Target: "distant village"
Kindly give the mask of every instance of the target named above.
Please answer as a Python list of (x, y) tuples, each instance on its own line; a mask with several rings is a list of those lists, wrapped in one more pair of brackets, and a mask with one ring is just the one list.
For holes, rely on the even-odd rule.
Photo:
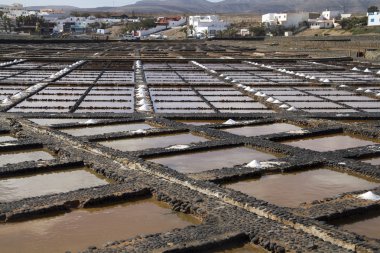
[(63, 10), (50, 9), (30, 10), (19, 4), (13, 4), (9, 6), (0, 5), (0, 33), (19, 35), (36, 35), (63, 38), (73, 36), (85, 36), (95, 38), (112, 36), (123, 40), (158, 39), (168, 39), (161, 32), (172, 29), (177, 29), (188, 38), (202, 39), (218, 37), (223, 37), (271, 36), (291, 36), (306, 29), (335, 29), (359, 26), (380, 26), (380, 13), (378, 7), (374, 6), (369, 7), (366, 16), (360, 16), (349, 13), (345, 13), (341, 10), (325, 10), (320, 13), (310, 12), (288, 13), (269, 13), (262, 15), (261, 23), (255, 25), (249, 24), (244, 27), (223, 20), (217, 15), (177, 16), (155, 17), (145, 17), (134, 14), (130, 15), (124, 14), (100, 13), (87, 13), (75, 12), (67, 13)]

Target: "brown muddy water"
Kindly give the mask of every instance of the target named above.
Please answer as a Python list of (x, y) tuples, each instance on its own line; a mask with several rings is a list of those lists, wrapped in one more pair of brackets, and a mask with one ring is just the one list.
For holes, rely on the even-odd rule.
[(345, 230), (356, 233), (357, 234), (366, 236), (370, 238), (376, 239), (380, 239), (380, 214), (378, 211), (376, 214), (370, 213), (371, 214), (366, 214), (366, 217), (353, 217), (342, 219), (340, 219), (336, 221), (331, 222), (331, 224), (335, 225)]
[(215, 150), (200, 152), (178, 155), (174, 155), (168, 156), (149, 159), (150, 161), (164, 165), (169, 167), (180, 172), (186, 173), (190, 173), (201, 172), (216, 169), (220, 169), (224, 167), (232, 167), (239, 164), (248, 163), (254, 160), (264, 161), (276, 158), (275, 154), (265, 153), (251, 148), (241, 147), (227, 149)]
[(373, 165), (380, 165), (380, 157), (376, 157), (378, 158), (365, 159), (367, 160), (362, 160), (362, 162), (369, 163)]
[(187, 144), (207, 141), (208, 139), (202, 137), (187, 133), (183, 134), (169, 135), (158, 136), (139, 138), (123, 139), (119, 140), (109, 141), (100, 142), (101, 145), (122, 151), (135, 151), (147, 149), (152, 148), (162, 148), (180, 144)]
[(169, 231), (175, 228), (183, 228), (187, 226), (200, 224), (200, 221), (192, 216), (171, 211), (166, 204), (149, 199), (136, 201), (123, 204), (98, 208), (84, 209), (77, 210), (57, 216), (22, 222), (15, 223), (11, 223), (0, 225), (0, 238), (1, 252), (8, 253), (21, 253), (19, 252), (39, 253), (64, 252), (68, 250), (75, 252), (81, 251), (92, 245), (99, 247), (110, 241), (126, 239), (134, 237), (138, 235), (144, 235)]
[(373, 182), (341, 172), (336, 171), (326, 168), (318, 169), (293, 173), (276, 174), (266, 175), (257, 179), (246, 180), (226, 185), (226, 187), (236, 190), (254, 197), (280, 206), (289, 207), (295, 207), (304, 202), (311, 202), (315, 200), (319, 200), (339, 194), (347, 192), (362, 190), (373, 188), (379, 186), (380, 182)]
[(204, 251), (204, 253), (267, 253), (268, 251), (258, 246), (250, 244), (240, 245), (229, 244), (228, 246), (214, 250)]
[(236, 128), (226, 129), (222, 131), (238, 135), (249, 136), (247, 137), (254, 136), (265, 135), (279, 133), (284, 132), (301, 130), (302, 128), (299, 127), (291, 124), (281, 123), (278, 123), (274, 124), (263, 125), (253, 126), (248, 126)]
[(15, 151), (17, 152), (1, 152), (0, 155), (0, 166), (3, 166), (7, 164), (12, 164), (24, 162), (29, 161), (47, 160), (51, 160), (55, 159), (52, 155), (45, 151), (41, 149), (42, 150), (36, 149), (38, 150)]
[(69, 171), (55, 172), (23, 177), (17, 177), (0, 180), (0, 202), (10, 202), (26, 198), (67, 192), (77, 190), (83, 188), (87, 188), (109, 184), (104, 178), (100, 177), (84, 168), (79, 168), (74, 170)]
[(315, 137), (311, 138), (307, 138), (299, 140), (294, 140), (283, 142), (284, 144), (296, 147), (317, 151), (324, 152), (352, 148), (370, 145), (378, 144), (372, 141), (353, 137), (347, 135), (340, 134), (338, 135), (331, 135)]

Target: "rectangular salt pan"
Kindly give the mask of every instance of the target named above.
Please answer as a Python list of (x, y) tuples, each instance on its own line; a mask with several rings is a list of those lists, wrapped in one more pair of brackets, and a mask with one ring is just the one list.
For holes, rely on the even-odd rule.
[(23, 151), (11, 153), (0, 153), (0, 166), (3, 166), (7, 164), (13, 164), (30, 161), (47, 160), (53, 160), (54, 158), (53, 156), (48, 153), (44, 151), (38, 150), (34, 150), (30, 151)]
[(374, 217), (372, 215), (368, 215), (368, 213), (367, 212), (367, 217), (361, 217), (359, 218), (363, 218), (359, 220), (350, 218), (351, 219), (346, 219), (336, 222), (332, 222), (333, 224), (338, 225), (341, 229), (356, 233), (357, 234), (367, 236), (367, 237), (380, 240), (380, 215), (378, 215)]
[(168, 206), (160, 202), (149, 200), (143, 200), (114, 206), (78, 210), (58, 216), (23, 222), (0, 225), (0, 244), (3, 252), (17, 252), (40, 253), (63, 252), (69, 251), (74, 252), (82, 251), (93, 245), (99, 247), (110, 241), (122, 240), (138, 236), (170, 231), (176, 228), (183, 228), (190, 225), (199, 224), (200, 221), (191, 216), (171, 211)]
[(296, 147), (308, 149), (316, 151), (324, 152), (344, 149), (353, 148), (370, 145), (376, 144), (375, 142), (352, 137), (347, 135), (332, 135), (328, 136), (323, 136), (291, 141), (283, 142), (284, 144)]
[(26, 198), (67, 192), (84, 188), (88, 188), (108, 184), (105, 180), (99, 178), (93, 174), (83, 169), (81, 170), (76, 170), (72, 171), (43, 174), (25, 177), (20, 177), (0, 180), (0, 202), (7, 202), (14, 201)]
[(247, 180), (227, 185), (227, 187), (236, 190), (277, 205), (288, 207), (295, 207), (304, 202), (311, 202), (315, 200), (319, 200), (339, 194), (347, 192), (362, 190), (373, 188), (378, 186), (379, 182), (372, 182), (347, 174), (324, 168), (313, 170), (293, 173), (266, 175), (258, 179)]
[(170, 135), (160, 136), (147, 137), (141, 138), (135, 138), (118, 140), (102, 142), (99, 143), (103, 145), (115, 149), (123, 151), (134, 151), (147, 149), (152, 148), (161, 148), (168, 147), (174, 145), (187, 144), (205, 141), (208, 139), (187, 133), (185, 134)]
[(236, 128), (224, 129), (223, 131), (234, 134), (238, 135), (249, 136), (255, 136), (272, 134), (290, 131), (295, 131), (303, 129), (294, 125), (283, 123), (277, 123), (275, 124), (262, 125), (252, 126), (248, 126)]
[(243, 147), (237, 147), (228, 149), (216, 150), (186, 154), (170, 156), (154, 158), (149, 160), (169, 167), (180, 172), (189, 173), (201, 172), (216, 169), (220, 169), (224, 167), (232, 167), (239, 164), (248, 163), (254, 160), (263, 161), (271, 159), (276, 158), (275, 156), (271, 154), (258, 151), (257, 150)]
[(137, 130), (142, 129), (144, 130), (152, 128), (150, 125), (143, 123), (135, 123), (131, 124), (119, 124), (100, 126), (89, 127), (79, 128), (75, 128), (63, 130), (60, 130), (65, 133), (70, 134), (74, 136), (87, 136), (103, 134), (109, 133), (124, 132), (134, 131)]

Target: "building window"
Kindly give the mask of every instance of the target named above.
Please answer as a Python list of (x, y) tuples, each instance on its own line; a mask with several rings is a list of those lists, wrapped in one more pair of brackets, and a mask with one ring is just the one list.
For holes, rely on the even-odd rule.
[(373, 23), (376, 21), (373, 19), (371, 19), (370, 22)]

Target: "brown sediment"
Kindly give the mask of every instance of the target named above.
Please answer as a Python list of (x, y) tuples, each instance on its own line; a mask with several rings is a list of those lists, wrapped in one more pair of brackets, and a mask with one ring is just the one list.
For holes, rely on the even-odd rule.
[(58, 124), (73, 123), (75, 123), (84, 122), (88, 120), (78, 119), (69, 119), (45, 118), (30, 118), (31, 121), (40, 125), (47, 126)]
[(343, 218), (332, 221), (330, 223), (343, 229), (357, 234), (366, 236), (370, 238), (376, 239), (380, 239), (380, 213), (375, 210), (374, 211), (370, 211), (363, 214), (347, 218)]
[(169, 231), (175, 228), (182, 228), (194, 224), (199, 224), (199, 220), (189, 215), (179, 215), (157, 201), (151, 200), (140, 200), (133, 202), (112, 206), (78, 210), (58, 216), (22, 222), (5, 224), (0, 225), (0, 243), (2, 246), (2, 251), (10, 253), (23, 252), (37, 253), (64, 252), (68, 250), (75, 252), (86, 249), (89, 245), (101, 246), (112, 240), (130, 238), (138, 235), (155, 233)]
[(16, 177), (0, 180), (0, 202), (7, 202), (14, 201), (26, 198), (72, 191), (84, 188), (87, 188), (109, 184), (106, 180), (98, 175), (90, 172), (84, 168), (77, 168), (79, 169), (68, 171), (47, 173), (23, 177)]

